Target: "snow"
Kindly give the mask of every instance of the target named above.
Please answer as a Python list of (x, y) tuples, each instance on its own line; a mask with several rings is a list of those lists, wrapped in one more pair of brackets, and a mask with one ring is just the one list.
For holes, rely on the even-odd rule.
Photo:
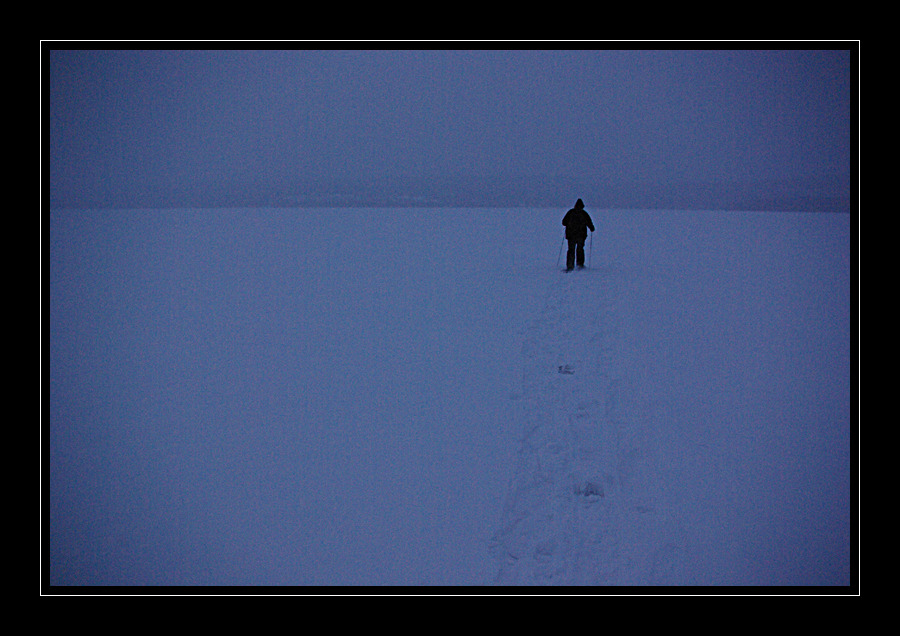
[(851, 373), (850, 216), (834, 214), (590, 209), (596, 227), (588, 269), (563, 275), (556, 266), (565, 209), (353, 209), (53, 211), (50, 218), (50, 579), (53, 584), (378, 585), (848, 585), (851, 577)]

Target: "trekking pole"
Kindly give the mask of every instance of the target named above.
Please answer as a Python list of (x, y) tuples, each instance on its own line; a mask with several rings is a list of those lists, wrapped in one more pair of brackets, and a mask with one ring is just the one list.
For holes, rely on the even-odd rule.
[(592, 262), (593, 249), (592, 245), (593, 237), (593, 231), (592, 231), (590, 236), (591, 238), (590, 243), (590, 247), (589, 263), (588, 265), (590, 269)]
[(563, 237), (561, 241), (561, 242), (559, 250), (557, 264), (557, 268), (559, 267), (559, 263), (561, 255), (562, 248), (565, 241), (565, 237)]

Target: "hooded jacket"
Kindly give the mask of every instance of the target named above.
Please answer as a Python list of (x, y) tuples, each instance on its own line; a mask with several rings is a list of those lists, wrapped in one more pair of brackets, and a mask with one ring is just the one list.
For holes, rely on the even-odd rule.
[(587, 231), (588, 227), (593, 233), (595, 229), (590, 216), (584, 209), (584, 205), (581, 199), (578, 199), (574, 208), (570, 209), (563, 218), (562, 223), (566, 227), (565, 238), (569, 240), (584, 240), (587, 236)]

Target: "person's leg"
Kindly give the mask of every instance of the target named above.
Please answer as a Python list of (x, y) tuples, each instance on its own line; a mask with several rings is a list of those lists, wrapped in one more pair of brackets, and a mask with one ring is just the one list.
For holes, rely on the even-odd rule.
[(570, 270), (574, 268), (576, 255), (576, 241), (569, 239), (568, 244), (567, 256), (566, 265), (567, 270)]
[(584, 239), (578, 241), (577, 246), (576, 257), (578, 267), (583, 267), (585, 262)]

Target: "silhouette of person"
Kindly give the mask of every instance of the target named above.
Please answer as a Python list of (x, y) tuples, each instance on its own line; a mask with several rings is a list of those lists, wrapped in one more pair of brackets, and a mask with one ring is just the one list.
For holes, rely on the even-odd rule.
[(585, 210), (583, 201), (579, 198), (574, 207), (567, 212), (562, 220), (562, 224), (566, 227), (565, 237), (568, 241), (566, 272), (571, 271), (577, 265), (579, 269), (583, 268), (585, 259), (584, 244), (587, 237), (587, 229), (595, 231), (591, 218)]

